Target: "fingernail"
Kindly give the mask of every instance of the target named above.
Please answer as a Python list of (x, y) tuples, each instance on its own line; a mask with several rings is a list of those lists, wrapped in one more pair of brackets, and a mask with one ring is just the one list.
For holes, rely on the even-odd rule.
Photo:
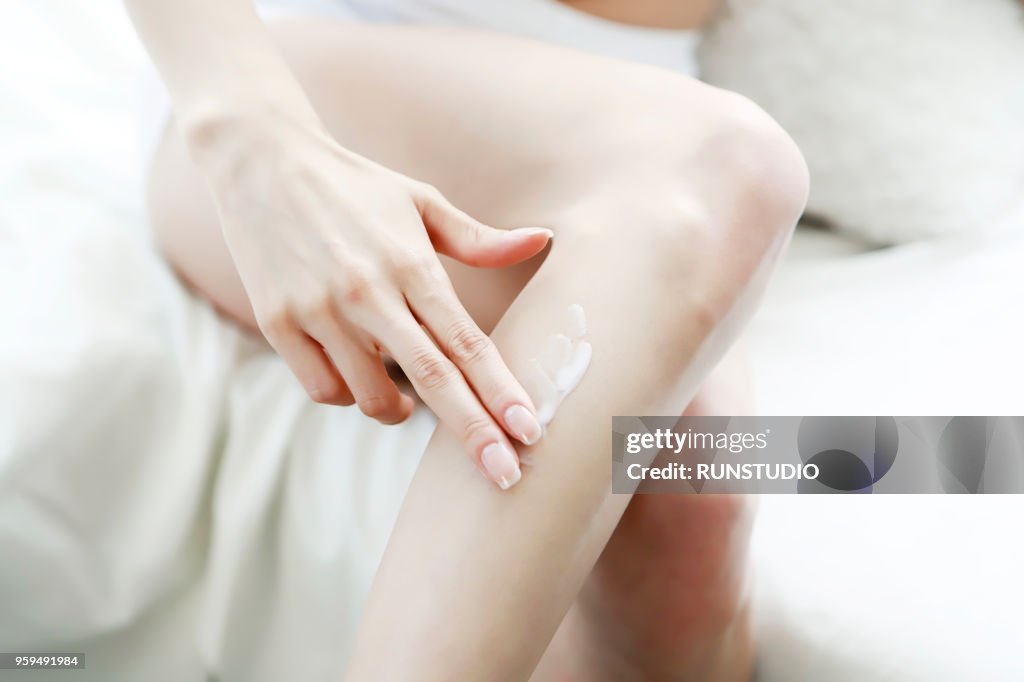
[(521, 477), (521, 471), (514, 452), (507, 446), (501, 443), (495, 442), (485, 447), (482, 453), (482, 459), (484, 467), (489, 477), (503, 490), (507, 490), (520, 481)]
[(543, 235), (550, 239), (554, 238), (554, 232), (548, 228), (536, 227), (526, 227), (522, 228), (518, 228), (512, 231), (515, 235), (527, 237), (530, 236)]
[(506, 427), (516, 438), (526, 445), (535, 445), (543, 435), (542, 427), (536, 417), (524, 406), (516, 404), (508, 408), (504, 415)]

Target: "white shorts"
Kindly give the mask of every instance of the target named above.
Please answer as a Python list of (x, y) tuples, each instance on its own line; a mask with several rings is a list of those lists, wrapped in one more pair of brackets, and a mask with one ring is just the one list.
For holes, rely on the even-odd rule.
[(696, 48), (698, 32), (630, 26), (602, 19), (552, 0), (255, 0), (263, 13), (333, 17), (381, 23), (451, 25), (482, 28), (557, 44), (591, 53), (654, 65), (690, 75), (697, 74)]

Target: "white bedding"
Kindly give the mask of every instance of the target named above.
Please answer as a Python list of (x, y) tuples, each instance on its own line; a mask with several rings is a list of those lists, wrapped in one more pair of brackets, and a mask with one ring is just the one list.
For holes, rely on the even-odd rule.
[[(311, 405), (279, 361), (263, 353), (181, 288), (151, 248), (144, 228), (133, 103), (142, 56), (113, 0), (41, 0), (6, 5), (0, 35), (0, 453), (0, 650), (88, 650), (88, 670), (76, 680), (201, 680), (211, 666), (235, 680), (309, 679), (338, 665), (400, 497), (434, 422), (423, 412), (404, 428), (379, 428), (355, 412)], [(1010, 681), (1024, 678), (1018, 650), (1024, 639), (1024, 557), (1019, 528), (1024, 498), (764, 498), (754, 548), (764, 681)], [(754, 352), (761, 412), (779, 414), (1024, 414), (1021, 302), (1024, 241), (942, 242), (867, 253), (825, 234), (801, 232), (747, 337)], [(241, 648), (252, 637), (261, 638), (258, 653)]]

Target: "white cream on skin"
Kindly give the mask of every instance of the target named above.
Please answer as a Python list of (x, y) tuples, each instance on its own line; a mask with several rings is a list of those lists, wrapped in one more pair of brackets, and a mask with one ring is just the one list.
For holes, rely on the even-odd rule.
[(589, 366), (592, 356), (592, 347), (586, 339), (587, 329), (584, 309), (578, 304), (573, 304), (568, 307), (563, 329), (548, 337), (538, 356), (529, 360), (529, 378), (524, 384), (537, 409), (537, 419), (543, 427), (552, 421), (560, 404), (581, 382)]

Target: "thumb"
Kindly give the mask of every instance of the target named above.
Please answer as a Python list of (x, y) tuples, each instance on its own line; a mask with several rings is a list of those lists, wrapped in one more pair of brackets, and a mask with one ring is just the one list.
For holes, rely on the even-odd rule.
[(421, 217), (436, 251), (471, 266), (495, 268), (510, 266), (528, 259), (543, 250), (553, 236), (553, 232), (546, 228), (530, 227), (507, 230), (497, 229), (483, 224), (453, 206), (436, 190), (419, 201), (419, 208)]

